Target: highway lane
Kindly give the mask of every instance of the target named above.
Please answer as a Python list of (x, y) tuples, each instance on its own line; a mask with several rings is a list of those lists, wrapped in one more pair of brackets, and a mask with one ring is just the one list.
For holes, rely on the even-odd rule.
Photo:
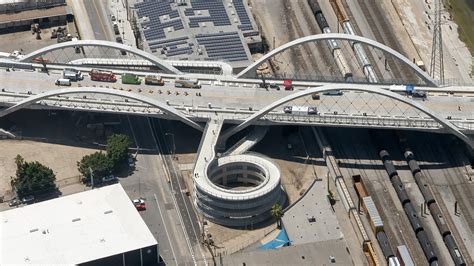
[(101, 0), (83, 0), (83, 4), (86, 10), (88, 18), (94, 30), (95, 39), (100, 40), (113, 40), (113, 36), (110, 22), (109, 21), (108, 16), (106, 12), (106, 3)]
[(193, 260), (185, 239), (185, 234), (179, 220), (179, 215), (173, 203), (173, 196), (166, 178), (167, 173), (155, 142), (152, 131), (145, 117), (140, 117), (130, 116), (130, 125), (128, 130), (137, 147), (144, 149), (138, 153), (135, 171), (131, 176), (121, 179), (121, 183), (131, 198), (145, 197), (148, 210), (140, 212), (145, 222), (152, 232), (159, 243), (161, 255), (167, 264), (172, 265), (193, 264)]

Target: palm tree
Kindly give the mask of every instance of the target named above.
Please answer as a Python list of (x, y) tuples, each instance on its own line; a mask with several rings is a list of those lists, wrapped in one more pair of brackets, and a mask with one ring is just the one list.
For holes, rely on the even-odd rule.
[(282, 207), (280, 204), (274, 204), (271, 209), (271, 213), (274, 218), (276, 219), (277, 223), (278, 230), (279, 229), (281, 229), (281, 217), (283, 216), (283, 212)]

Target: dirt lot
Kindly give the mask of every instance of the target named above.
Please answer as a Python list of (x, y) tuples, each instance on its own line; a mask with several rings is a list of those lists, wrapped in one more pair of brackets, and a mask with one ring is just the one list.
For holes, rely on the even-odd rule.
[(26, 140), (2, 140), (0, 143), (0, 167), (0, 195), (6, 195), (5, 200), (12, 196), (10, 182), (10, 177), (15, 175), (16, 167), (14, 159), (18, 153), (24, 157), (26, 161), (37, 161), (51, 168), (56, 175), (57, 183), (61, 188), (68, 185), (79, 183), (79, 178), (80, 174), (77, 169), (76, 163), (85, 155), (95, 152), (95, 150), (86, 148), (30, 141)]
[[(42, 40), (36, 40), (36, 35), (34, 35), (29, 31), (23, 31), (11, 33), (3, 34), (0, 35), (0, 52), (5, 52), (9, 53), (14, 51), (22, 49), (24, 54), (29, 53), (44, 47), (55, 44), (57, 43), (57, 39), (50, 39), (52, 29), (57, 28), (57, 27), (41, 29)], [(73, 23), (68, 23), (68, 30), (71, 35), (76, 36), (77, 32)]]

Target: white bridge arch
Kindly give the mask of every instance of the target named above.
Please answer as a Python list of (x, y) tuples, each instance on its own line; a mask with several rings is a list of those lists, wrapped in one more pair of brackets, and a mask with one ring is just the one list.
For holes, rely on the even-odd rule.
[(321, 93), (336, 90), (341, 90), (358, 91), (372, 93), (384, 96), (406, 104), (422, 112), (443, 126), (445, 129), (461, 139), (472, 149), (474, 149), (474, 141), (461, 131), (456, 126), (446, 119), (419, 103), (401, 95), (387, 90), (360, 85), (342, 84), (328, 84), (320, 87), (312, 88), (297, 92), (282, 98), (268, 105), (252, 115), (239, 125), (229, 129), (222, 134), (222, 139), (225, 140), (234, 134), (244, 129), (276, 108), (296, 99), (310, 95), (314, 93)]
[(409, 67), (424, 81), (429, 85), (433, 86), (437, 86), (437, 82), (430, 77), (427, 73), (423, 71), (410, 60), (403, 55), (389, 47), (376, 41), (363, 37), (354, 35), (335, 33), (328, 33), (330, 34), (323, 33), (325, 34), (320, 34), (303, 37), (292, 41), (285, 44), (271, 51), (263, 56), (258, 60), (237, 74), (237, 78), (243, 78), (249, 73), (255, 72), (258, 67), (262, 64), (276, 55), (281, 53), (286, 50), (302, 44), (311, 42), (327, 40), (343, 40), (362, 43), (379, 49), (395, 57)]
[(79, 93), (90, 93), (103, 94), (123, 97), (136, 100), (153, 106), (163, 111), (167, 114), (188, 125), (198, 130), (203, 131), (204, 127), (193, 121), (187, 117), (181, 112), (173, 107), (169, 106), (162, 102), (152, 98), (133, 93), (111, 89), (105, 88), (82, 87), (80, 88), (69, 88), (53, 90), (38, 94), (27, 98), (6, 109), (0, 111), (0, 117), (3, 117), (11, 113), (34, 104), (40, 100), (55, 96)]
[(181, 74), (181, 72), (163, 59), (159, 58), (154, 55), (139, 49), (122, 44), (114, 42), (99, 40), (79, 40), (77, 41), (72, 41), (60, 43), (44, 47), (28, 54), (19, 60), (21, 62), (31, 62), (34, 58), (39, 57), (47, 53), (66, 48), (77, 47), (83, 47), (92, 46), (110, 48), (125, 51), (138, 56), (150, 62), (159, 67), (163, 71), (168, 74)]

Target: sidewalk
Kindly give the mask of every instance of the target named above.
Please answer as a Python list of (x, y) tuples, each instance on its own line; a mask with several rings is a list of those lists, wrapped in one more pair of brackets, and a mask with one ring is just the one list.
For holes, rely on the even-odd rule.
[[(107, 8), (109, 9), (111, 15), (113, 15), (116, 17), (116, 21), (119, 26), (120, 31), (123, 42), (126, 45), (136, 48), (135, 36), (134, 36), (131, 24), (127, 19), (127, 14), (126, 9), (122, 1), (113, 0), (108, 2), (109, 4)], [(130, 20), (132, 16), (130, 12)]]

